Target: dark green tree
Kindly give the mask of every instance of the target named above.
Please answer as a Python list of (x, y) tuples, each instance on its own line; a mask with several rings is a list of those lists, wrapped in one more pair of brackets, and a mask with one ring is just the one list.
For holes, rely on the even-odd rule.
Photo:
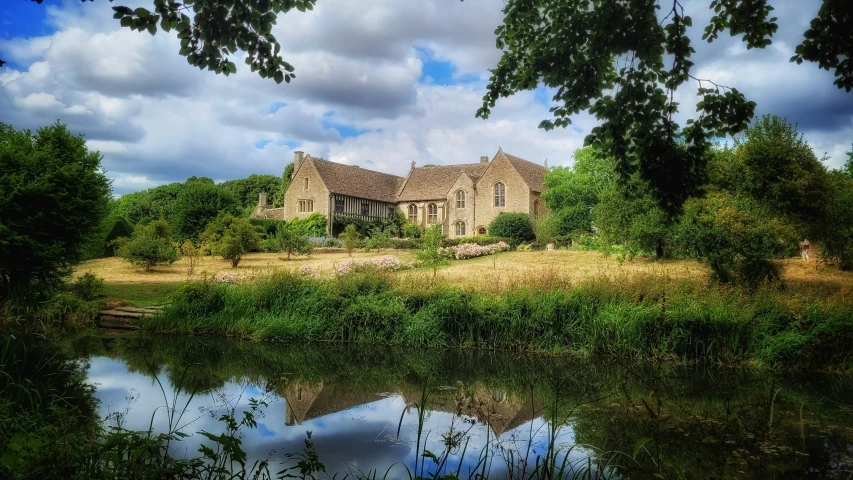
[(83, 248), (93, 231), (97, 230), (107, 211), (111, 187), (101, 168), (101, 157), (98, 152), (89, 150), (83, 137), (72, 135), (64, 124), (57, 123), (40, 129), (35, 133), (28, 130), (18, 131), (8, 125), (0, 124), (0, 298), (24, 302), (53, 291), (71, 272), (71, 267), (81, 259)]
[[(508, 0), (503, 4), (504, 22), (496, 28), (496, 45), (504, 53), (493, 71), (478, 117), (487, 118), (498, 99), (543, 85), (554, 89), (552, 119), (543, 120), (539, 126), (547, 130), (570, 125), (571, 117), (587, 110), (601, 122), (584, 140), (612, 158), (622, 182), (627, 185), (635, 175), (650, 185), (650, 193), (667, 212), (675, 212), (704, 182), (704, 154), (711, 139), (743, 131), (754, 114), (755, 105), (736, 89), (694, 76), (690, 30), (693, 22), (681, 2), (658, 0)], [(821, 8), (791, 60), (817, 62), (821, 68), (836, 71), (836, 85), (849, 91), (853, 85), (853, 63), (849, 60), (853, 34), (853, 11), (845, 0), (824, 0)], [(783, 0), (711, 0), (712, 17), (701, 38), (711, 43), (723, 32), (742, 37), (748, 49), (767, 47), (778, 27), (772, 5)], [(679, 110), (674, 93), (689, 82), (701, 97), (696, 107), (698, 113), (683, 126), (672, 119)]]
[(199, 235), (210, 222), (218, 216), (220, 212), (235, 214), (240, 214), (240, 203), (233, 194), (224, 190), (210, 182), (189, 179), (175, 200), (173, 216), (170, 220), (176, 238), (180, 241), (188, 238), (197, 239)]
[[(286, 13), (295, 8), (301, 12), (312, 10), (317, 0), (151, 0), (151, 10), (141, 7), (135, 9), (124, 6), (113, 6), (114, 17), (122, 27), (155, 35), (158, 30), (174, 33), (180, 41), (179, 54), (187, 58), (188, 63), (200, 69), (228, 75), (238, 70), (231, 58), (238, 50), (247, 53), (246, 64), (263, 78), (271, 78), (278, 83), (284, 81), (288, 83), (295, 77), (294, 67), (280, 56), (281, 45), (271, 33), (272, 26), (276, 24), (279, 14)], [(40, 4), (44, 0), (30, 0)], [(6, 62), (0, 59), (0, 68)]]
[(253, 207), (257, 204), (260, 193), (267, 193), (270, 199), (274, 200), (275, 195), (281, 190), (281, 178), (271, 175), (264, 175), (252, 174), (244, 179), (232, 180), (226, 181), (219, 184), (221, 189), (231, 192), (236, 197), (243, 207)]
[(591, 231), (593, 210), (600, 200), (601, 195), (615, 184), (615, 175), (612, 162), (608, 157), (598, 154), (592, 147), (575, 150), (573, 167), (557, 167), (548, 172), (545, 177), (543, 197), (554, 219), (555, 235), (566, 235), (576, 231)]
[(289, 163), (285, 168), (281, 177), (280, 188), (275, 193), (273, 197), (273, 207), (284, 207), (284, 196), (287, 189), (291, 185), (294, 168), (294, 163)]

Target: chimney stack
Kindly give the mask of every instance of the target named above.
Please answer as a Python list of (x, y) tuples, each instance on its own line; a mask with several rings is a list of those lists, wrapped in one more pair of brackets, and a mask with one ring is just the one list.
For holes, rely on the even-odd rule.
[(302, 162), (304, 158), (304, 152), (300, 151), (294, 151), (294, 158), (293, 162), (294, 164), (294, 168), (292, 178), (294, 177), (297, 170), (299, 169)]
[(260, 194), (259, 192), (259, 197), (258, 206), (263, 206), (263, 207), (267, 206), (267, 195), (265, 192), (261, 192)]
[(489, 157), (487, 156), (481, 156), (480, 159), (480, 163), (482, 164), (489, 163)]

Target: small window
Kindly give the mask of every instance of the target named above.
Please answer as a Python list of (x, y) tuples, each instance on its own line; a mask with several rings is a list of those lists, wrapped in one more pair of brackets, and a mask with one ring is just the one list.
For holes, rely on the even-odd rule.
[(456, 192), (456, 208), (458, 209), (462, 209), (466, 208), (466, 194), (464, 190), (460, 190)]
[(533, 212), (534, 218), (538, 218), (539, 216), (539, 201), (538, 199), (534, 201), (533, 208)]
[(408, 207), (408, 221), (412, 223), (417, 223), (417, 206), (414, 204), (409, 204)]
[(427, 210), (427, 223), (431, 225), (438, 223), (438, 216), (437, 205), (434, 203), (429, 203)]
[(395, 217), (395, 208), (392, 206), (387, 206), (387, 216), (389, 219)]
[(368, 216), (369, 214), (369, 203), (367, 202), (362, 202), (361, 207), (361, 215), (364, 216)]
[(480, 235), (486, 235), (487, 232), (485, 227), (481, 227), (477, 230), (477, 234)]
[(306, 178), (304, 178), (304, 190), (308, 190), (309, 188), (309, 180), (306, 176)]
[(505, 185), (502, 183), (496, 183), (494, 186), (494, 207), (505, 207)]
[(466, 234), (466, 226), (465, 222), (461, 221), (459, 221), (455, 223), (455, 235), (458, 236), (465, 236)]
[(344, 199), (340, 197), (336, 197), (335, 200), (335, 212), (343, 212), (344, 208)]
[(313, 200), (298, 200), (298, 213), (309, 213), (313, 212)]

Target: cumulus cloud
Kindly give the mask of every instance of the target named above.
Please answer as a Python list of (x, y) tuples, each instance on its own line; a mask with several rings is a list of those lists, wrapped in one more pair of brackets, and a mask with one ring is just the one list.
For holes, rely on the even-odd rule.
[[(488, 73), (500, 56), (494, 45), (494, 28), (502, 21), (501, 2), (423, 0), (419, 2), (322, 0), (313, 12), (282, 15), (273, 30), (283, 45), (283, 54), (297, 69), (294, 83), (278, 85), (248, 72), (237, 54), (238, 74), (226, 77), (196, 70), (177, 54), (179, 43), (172, 35), (139, 33), (120, 28), (108, 5), (69, 0), (46, 9), (53, 34), (0, 41), (0, 57), (12, 60), (16, 68), (0, 70), (0, 121), (31, 129), (59, 120), (87, 136), (91, 147), (100, 150), (117, 194), (198, 175), (223, 180), (259, 173), (280, 174), (295, 149), (334, 160), (403, 175), (413, 160), (421, 165), (478, 161), (480, 155), (493, 155), (498, 147), (538, 163), (548, 159), (550, 165), (570, 164), (572, 154), (596, 122), (587, 114), (574, 117), (572, 128), (547, 132), (537, 129), (539, 121), (550, 117), (548, 96), (542, 89), (502, 100), (487, 121), (473, 118), (485, 90)], [(780, 29), (773, 47), (762, 51), (746, 51), (739, 38), (724, 37), (709, 45), (698, 39), (710, 13), (706, 1), (691, 0), (685, 4), (694, 17), (697, 73), (738, 88), (759, 104), (759, 113), (776, 113), (798, 122), (818, 154), (829, 153), (831, 165), (840, 165), (851, 142), (853, 97), (832, 87), (832, 75), (811, 65), (791, 65), (786, 62), (818, 2), (811, 0), (805, 8), (779, 7)], [(441, 85), (425, 81), (434, 62), (444, 62), (463, 83)], [(679, 95), (684, 112), (690, 112), (695, 99), (689, 88)], [(150, 5), (150, 0), (125, 0), (128, 6)]]

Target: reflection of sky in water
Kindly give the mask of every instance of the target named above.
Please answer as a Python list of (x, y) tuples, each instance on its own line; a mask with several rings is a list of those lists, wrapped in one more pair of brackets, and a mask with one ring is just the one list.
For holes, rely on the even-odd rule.
[[(273, 394), (269, 396), (269, 405), (257, 419), (258, 428), (244, 431), (243, 446), (251, 462), (272, 455), (272, 470), (277, 471), (284, 454), (302, 451), (307, 431), (311, 431), (317, 450), (329, 473), (378, 470), (380, 478), (391, 465), (402, 463), (413, 470), (417, 459), (416, 445), (418, 421), (417, 410), (410, 407), (403, 416), (399, 440), (396, 431), (407, 402), (399, 395), (383, 397), (378, 391), (374, 401), (304, 421), (300, 424), (286, 425), (286, 400)], [(96, 386), (102, 417), (130, 408), (122, 423), (125, 428), (146, 431), (151, 423), (156, 432), (169, 429), (169, 410), (163, 407), (168, 403), (186, 409), (179, 423), (187, 434), (206, 430), (216, 434), (223, 430), (218, 418), (227, 411), (223, 399), (236, 406), (239, 419), (248, 407), (250, 398), (260, 398), (265, 392), (257, 386), (228, 383), (218, 391), (199, 394), (191, 398), (186, 394), (176, 394), (165, 374), (159, 376), (164, 392), (153, 377), (128, 371), (123, 362), (103, 357), (92, 358), (88, 381)], [(489, 478), (501, 478), (506, 476), (504, 457), (511, 451), (516, 461), (526, 457), (531, 465), (545, 452), (548, 442), (548, 424), (540, 418), (530, 420), (502, 433), (497, 441), (487, 426), (477, 423), (473, 424), (444, 411), (429, 411), (425, 419), (423, 441), (420, 451), (425, 449), (438, 454), (443, 451), (442, 435), (451, 428), (466, 431), (467, 447), (463, 443), (448, 460), (448, 470), (457, 471), (464, 446), (465, 450), (461, 471), (467, 474), (477, 463), (483, 448), (488, 444), (492, 460), (489, 466)], [(177, 454), (197, 455), (199, 444), (205, 440), (201, 435), (193, 435), (179, 443)], [(574, 445), (574, 433), (570, 425), (560, 430), (556, 445)], [(392, 469), (389, 478), (408, 477), (402, 464)], [(588, 450), (575, 448), (570, 454), (573, 461), (587, 457)]]

